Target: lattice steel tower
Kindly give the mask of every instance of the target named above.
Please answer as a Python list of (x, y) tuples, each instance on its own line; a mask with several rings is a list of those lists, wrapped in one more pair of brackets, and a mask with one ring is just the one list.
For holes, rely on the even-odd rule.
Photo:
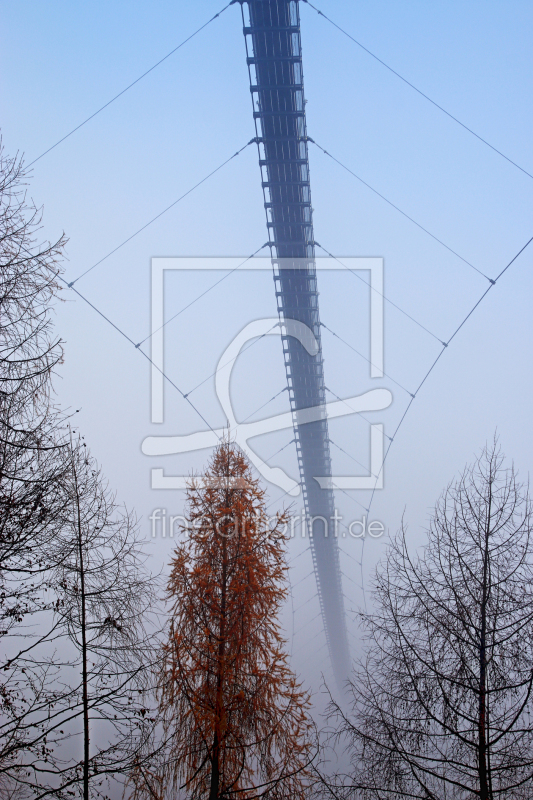
[[(303, 496), (307, 518), (327, 519), (329, 535), (325, 537), (323, 523), (317, 519), (310, 541), (321, 611), (332, 664), (337, 683), (342, 686), (349, 676), (350, 665), (337, 541), (332, 532), (332, 518), (335, 512), (333, 490), (320, 488), (314, 476), (331, 477), (331, 463), (328, 432), (315, 258), (305, 108), (299, 11), (297, 0), (239, 0), (241, 5), (256, 129), (269, 238), (272, 243), (274, 274), (278, 312), (281, 319), (294, 319), (304, 323), (313, 331), (319, 345), (318, 353), (312, 357), (294, 337), (283, 337), (283, 346)], [(306, 424), (299, 423), (299, 410), (318, 406), (320, 419)]]

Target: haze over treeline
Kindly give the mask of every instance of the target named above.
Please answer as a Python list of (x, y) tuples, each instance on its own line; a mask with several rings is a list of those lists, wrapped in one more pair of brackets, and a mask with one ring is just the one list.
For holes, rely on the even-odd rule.
[(144, 798), (329, 798), (387, 800), (406, 798), (528, 798), (533, 788), (533, 723), (531, 716), (533, 677), (533, 570), (532, 507), (528, 489), (505, 458), (495, 436), (445, 489), (432, 512), (424, 548), (412, 550), (402, 522), (374, 576), (372, 605), (359, 615), (364, 637), (345, 686), (323, 685), (330, 698), (327, 718), (313, 718), (313, 695), (293, 671), (280, 614), (287, 597), (289, 509), (269, 518), (266, 493), (240, 448), (228, 437), (222, 438), (201, 478), (191, 475), (182, 525), (166, 580), (154, 577), (134, 512), (123, 507), (106, 481), (76, 421), (76, 412), (59, 408), (54, 396), (54, 376), (64, 356), (61, 334), (53, 325), (52, 312), (60, 290), (64, 240), (42, 242), (40, 211), (27, 200), (23, 162), (2, 152), (0, 163), (0, 357), (1, 363), (0, 438), (0, 797), (4, 800), (119, 797)]

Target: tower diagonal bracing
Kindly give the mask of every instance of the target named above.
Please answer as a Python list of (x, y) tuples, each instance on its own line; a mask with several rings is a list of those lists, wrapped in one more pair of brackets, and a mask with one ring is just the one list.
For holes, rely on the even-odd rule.
[[(272, 249), (276, 297), (280, 319), (295, 319), (308, 326), (317, 338), (318, 352), (312, 356), (293, 336), (283, 336), (283, 348), (306, 517), (313, 521), (310, 542), (324, 627), (336, 681), (341, 687), (349, 676), (350, 660), (347, 640), (338, 546), (332, 527), (335, 508), (332, 488), (321, 489), (315, 477), (332, 477), (328, 430), (314, 244), (299, 14), (298, 1), (287, 0), (241, 0), (245, 38), (267, 221)], [(317, 406), (320, 410), (320, 420), (301, 424), (300, 410)]]

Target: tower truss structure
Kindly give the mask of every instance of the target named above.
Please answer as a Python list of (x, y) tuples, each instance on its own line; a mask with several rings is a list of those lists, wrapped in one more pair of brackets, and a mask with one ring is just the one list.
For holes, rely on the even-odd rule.
[[(332, 487), (321, 489), (315, 477), (331, 477), (331, 461), (325, 399), (325, 391), (311, 199), (299, 11), (298, 0), (239, 0), (241, 4), (251, 91), (267, 222), (272, 253), (277, 304), (280, 320), (295, 319), (312, 329), (318, 344), (318, 352), (312, 356), (293, 336), (282, 336), (283, 348), (306, 518), (311, 521), (310, 542), (318, 594), (331, 661), (337, 683), (341, 687), (349, 676), (350, 663), (337, 539), (331, 529), (335, 508)], [(315, 422), (300, 423), (300, 411), (311, 407), (318, 408), (320, 418)]]

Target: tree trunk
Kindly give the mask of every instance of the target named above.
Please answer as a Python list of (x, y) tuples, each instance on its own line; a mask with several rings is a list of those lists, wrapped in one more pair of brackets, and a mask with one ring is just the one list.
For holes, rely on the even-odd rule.
[(478, 759), (479, 793), (480, 800), (489, 800), (489, 780), (487, 766), (487, 707), (486, 684), (486, 643), (487, 621), (487, 607), (489, 592), (489, 546), (491, 511), (492, 487), (489, 487), (489, 492), (486, 529), (485, 533), (481, 613), (480, 657), (479, 662), (479, 705), (478, 728)]
[(211, 778), (209, 800), (218, 800), (219, 785), (220, 779), (219, 746), (220, 744), (218, 740), (218, 732), (215, 731), (213, 743)]
[(221, 614), (220, 619), (217, 676), (217, 683), (215, 707), (215, 729), (213, 742), (211, 780), (209, 800), (219, 800), (220, 767), (221, 721), (223, 711), (223, 689), (225, 642), (226, 585), (227, 579), (227, 545), (225, 537), (222, 544), (222, 570), (221, 593)]
[(479, 730), (478, 751), (479, 794), (480, 800), (488, 800), (489, 796), (488, 791), (488, 785), (487, 762), (486, 757), (487, 753), (486, 732), (486, 668), (485, 637), (482, 631), (480, 651), (480, 679), (479, 702), (479, 721), (478, 726)]
[[(83, 800), (89, 800), (89, 757), (90, 743), (89, 720), (88, 685), (88, 669), (86, 623), (86, 605), (84, 559), (79, 490), (75, 465), (73, 457), (72, 459), (74, 483), (75, 489), (76, 515), (77, 540), (79, 563), (81, 605), (82, 668), (82, 694), (83, 716)], [(72, 434), (71, 437), (71, 451), (73, 455), (72, 444)]]

